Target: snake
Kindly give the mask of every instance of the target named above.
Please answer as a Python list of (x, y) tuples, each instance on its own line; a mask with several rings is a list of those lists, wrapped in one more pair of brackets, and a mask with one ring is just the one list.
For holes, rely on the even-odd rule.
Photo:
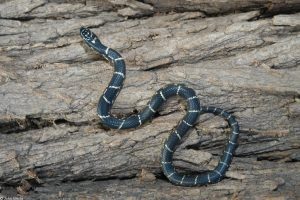
[[(233, 158), (234, 153), (238, 145), (239, 125), (234, 116), (225, 110), (211, 106), (201, 106), (200, 101), (195, 91), (184, 84), (169, 84), (156, 91), (145, 107), (140, 111), (129, 116), (118, 118), (111, 114), (111, 110), (114, 103), (123, 86), (126, 75), (126, 67), (124, 59), (117, 51), (102, 44), (98, 37), (87, 27), (80, 27), (80, 35), (87, 45), (104, 57), (113, 65), (114, 71), (111, 79), (108, 85), (99, 99), (97, 106), (97, 114), (100, 118), (100, 122), (106, 127), (113, 129), (127, 129), (139, 127), (154, 117), (159, 108), (172, 96), (177, 96), (184, 99), (187, 103), (186, 113), (182, 119), (164, 142), (161, 155), (161, 165), (163, 173), (172, 184), (176, 185), (189, 187), (206, 185), (219, 182), (225, 177), (225, 173), (229, 168)], [(209, 113), (225, 118), (231, 130), (230, 136), (223, 153), (220, 158), (217, 165), (213, 170), (209, 170), (196, 174), (189, 174), (179, 173), (175, 168), (173, 164), (173, 155), (179, 144), (182, 143), (183, 138), (187, 133), (196, 123), (200, 114)]]

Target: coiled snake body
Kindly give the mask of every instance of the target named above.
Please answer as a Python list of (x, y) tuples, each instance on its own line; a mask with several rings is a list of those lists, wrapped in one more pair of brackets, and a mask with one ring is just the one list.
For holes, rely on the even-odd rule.
[[(114, 102), (122, 88), (126, 73), (126, 69), (124, 60), (118, 52), (103, 45), (94, 33), (92, 33), (89, 29), (81, 27), (80, 34), (88, 45), (114, 64), (114, 74), (108, 86), (100, 98), (97, 109), (98, 116), (100, 117), (102, 123), (108, 127), (115, 129), (126, 129), (138, 127), (153, 117), (159, 107), (171, 96), (177, 95), (183, 98), (187, 101), (187, 113), (174, 131), (170, 134), (163, 147), (162, 154), (161, 164), (163, 172), (170, 182), (176, 185), (187, 186), (197, 186), (219, 182), (224, 176), (229, 167), (235, 150), (237, 146), (237, 141), (239, 133), (239, 125), (233, 116), (222, 109), (210, 106), (208, 107), (200, 106), (200, 102), (193, 89), (192, 89), (180, 84), (171, 84), (159, 89), (151, 99), (146, 107), (142, 111), (137, 114), (132, 115), (124, 119), (119, 119), (110, 114), (110, 111)], [(223, 155), (222, 155), (218, 164), (214, 170), (194, 175), (186, 175), (177, 172), (172, 164), (173, 154), (177, 146), (187, 132), (195, 123), (201, 113), (210, 113), (221, 116), (228, 121), (229, 125), (231, 128), (231, 134)]]

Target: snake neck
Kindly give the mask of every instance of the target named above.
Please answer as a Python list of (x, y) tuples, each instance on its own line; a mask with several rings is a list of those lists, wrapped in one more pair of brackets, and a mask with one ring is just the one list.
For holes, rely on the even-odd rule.
[[(126, 66), (124, 60), (120, 54), (116, 51), (102, 44), (96, 46), (95, 50), (101, 54), (105, 58), (114, 66), (114, 72), (112, 77), (102, 96), (101, 96), (99, 101), (101, 101), (101, 99), (105, 99), (103, 100), (110, 105), (106, 107), (104, 115), (105, 114), (109, 114), (111, 108), (119, 93), (123, 86), (126, 76)], [(100, 113), (100, 109), (98, 106), (98, 113)]]

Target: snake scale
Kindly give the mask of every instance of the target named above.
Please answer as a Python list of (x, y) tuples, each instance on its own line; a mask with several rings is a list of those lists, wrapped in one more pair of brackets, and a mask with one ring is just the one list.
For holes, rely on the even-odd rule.
[[(126, 68), (124, 60), (118, 52), (103, 45), (95, 34), (87, 28), (82, 27), (80, 30), (80, 35), (89, 46), (110, 61), (114, 66), (114, 72), (109, 84), (103, 93), (99, 100), (97, 108), (97, 113), (100, 118), (102, 124), (113, 129), (126, 129), (138, 127), (153, 117), (160, 106), (166, 102), (169, 97), (177, 95), (183, 98), (187, 101), (187, 113), (175, 129), (169, 136), (164, 143), (161, 159), (161, 164), (164, 175), (168, 178), (171, 183), (182, 186), (199, 186), (218, 182), (223, 179), (231, 163), (234, 152), (237, 146), (237, 142), (239, 134), (239, 126), (234, 116), (222, 109), (210, 106), (200, 106), (200, 102), (194, 90), (182, 84), (170, 84), (158, 90), (153, 96), (145, 108), (137, 114), (133, 114), (124, 119), (117, 118), (110, 114), (110, 111), (121, 89), (122, 89), (126, 74)], [(214, 170), (209, 171), (198, 174), (183, 174), (176, 171), (172, 162), (174, 152), (177, 146), (188, 131), (196, 122), (201, 113), (211, 113), (223, 117), (228, 123), (231, 129), (231, 134), (223, 154)]]

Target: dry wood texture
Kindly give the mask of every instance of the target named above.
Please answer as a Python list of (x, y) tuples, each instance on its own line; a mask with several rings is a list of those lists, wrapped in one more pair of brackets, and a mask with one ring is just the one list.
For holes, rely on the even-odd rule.
[[(190, 1), (118, 0), (95, 1), (41, 0), (23, 0), (18, 1), (1, 1), (0, 8), (0, 176), (2, 196), (15, 196), (17, 192), (25, 198), (78, 198), (89, 197), (101, 199), (217, 199), (300, 199), (300, 80), (300, 33), (299, 1), (264, 1), (260, 0), (244, 1), (194, 0)], [(171, 185), (163, 176), (160, 167), (160, 153), (163, 141), (185, 113), (185, 104), (178, 98), (170, 99), (151, 122), (137, 129), (118, 131), (102, 127), (96, 114), (96, 107), (99, 96), (107, 85), (112, 74), (112, 67), (95, 52), (86, 47), (79, 35), (80, 26), (90, 27), (106, 45), (119, 51), (126, 60), (128, 73), (124, 88), (121, 92), (113, 108), (113, 114), (120, 117), (128, 115), (142, 109), (156, 90), (169, 83), (183, 83), (196, 90), (202, 104), (221, 107), (233, 113), (241, 125), (240, 143), (230, 169), (222, 182), (205, 187), (187, 188)], [(211, 115), (202, 115), (197, 124), (175, 154), (175, 163), (178, 169), (187, 173), (212, 169), (217, 163), (226, 142), (229, 130), (225, 121)]]

